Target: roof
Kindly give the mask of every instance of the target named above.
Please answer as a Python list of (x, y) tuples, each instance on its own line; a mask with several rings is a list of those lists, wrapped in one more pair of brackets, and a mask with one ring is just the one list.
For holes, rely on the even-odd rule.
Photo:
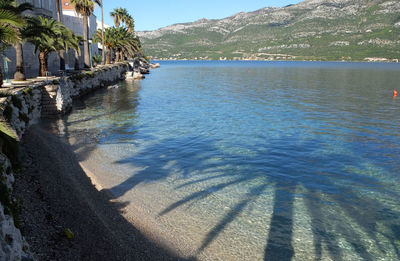
[(62, 10), (65, 11), (70, 11), (68, 10), (74, 11), (74, 8), (70, 1), (71, 0), (61, 0), (62, 6)]

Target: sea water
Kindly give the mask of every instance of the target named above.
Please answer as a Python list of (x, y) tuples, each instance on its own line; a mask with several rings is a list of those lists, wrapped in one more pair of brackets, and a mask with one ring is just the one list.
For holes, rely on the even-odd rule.
[(175, 61), (163, 63), (144, 80), (122, 82), (117, 89), (99, 91), (76, 104), (72, 113), (64, 117), (58, 124), (63, 135), (74, 138), (73, 145), (81, 160), (87, 164), (104, 189), (129, 206), (140, 208), (163, 230), (165, 240), (176, 241), (191, 256), (211, 260), (400, 260), (400, 99), (393, 98), (393, 89), (400, 89), (400, 65), (388, 64), (308, 62), (251, 62)]

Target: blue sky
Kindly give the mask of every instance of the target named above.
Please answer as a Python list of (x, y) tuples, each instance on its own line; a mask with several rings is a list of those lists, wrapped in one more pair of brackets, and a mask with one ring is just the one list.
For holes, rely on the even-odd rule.
[[(252, 11), (269, 6), (279, 7), (300, 2), (302, 0), (225, 0), (160, 0), (138, 1), (132, 0), (103, 0), (104, 4), (104, 16), (105, 22), (111, 25), (112, 21), (109, 14), (114, 8), (121, 7), (125, 7), (133, 16), (135, 20), (136, 31), (151, 30), (177, 23), (190, 22), (203, 18), (213, 19), (222, 18), (232, 15), (241, 11), (247, 12)], [(95, 13), (100, 21), (100, 8), (96, 7)]]

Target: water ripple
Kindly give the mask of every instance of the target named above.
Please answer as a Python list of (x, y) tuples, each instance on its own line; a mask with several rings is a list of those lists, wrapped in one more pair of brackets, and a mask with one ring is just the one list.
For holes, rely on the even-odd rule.
[(64, 119), (69, 135), (80, 134), (86, 157), (90, 158), (90, 151), (83, 137), (95, 135), (98, 145), (90, 147), (94, 151), (101, 151), (111, 159), (101, 163), (125, 180), (109, 190), (116, 196), (138, 203), (138, 195), (152, 197), (151, 202), (144, 203), (160, 216), (160, 221), (171, 226), (171, 233), (189, 237), (199, 256), (205, 251), (215, 259), (231, 260), (400, 260), (400, 189), (397, 185), (400, 180), (400, 123), (399, 119), (400, 103), (391, 97), (391, 91), (399, 86), (399, 65), (377, 64), (325, 63), (189, 62), (166, 62), (147, 79), (141, 82), (126, 83), (117, 90), (95, 94), (86, 101), (84, 110), (77, 109)]

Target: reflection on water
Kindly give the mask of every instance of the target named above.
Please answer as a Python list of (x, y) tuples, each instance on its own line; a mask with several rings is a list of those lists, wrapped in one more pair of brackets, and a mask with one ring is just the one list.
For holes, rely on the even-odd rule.
[(97, 93), (76, 106), (73, 113), (57, 123), (67, 137), (74, 137), (74, 145), (82, 160), (94, 159), (98, 168), (96, 173), (99, 177), (108, 173), (109, 185), (103, 184), (115, 197), (130, 201), (132, 205), (144, 204), (150, 213), (171, 232), (171, 241), (181, 236), (189, 241), (195, 255), (201, 259), (244, 260), (400, 260), (400, 189), (397, 185), (400, 179), (399, 101), (392, 99), (391, 92), (399, 86), (400, 66), (384, 64), (220, 62), (166, 62), (147, 79), (141, 82), (125, 82), (120, 88)]

